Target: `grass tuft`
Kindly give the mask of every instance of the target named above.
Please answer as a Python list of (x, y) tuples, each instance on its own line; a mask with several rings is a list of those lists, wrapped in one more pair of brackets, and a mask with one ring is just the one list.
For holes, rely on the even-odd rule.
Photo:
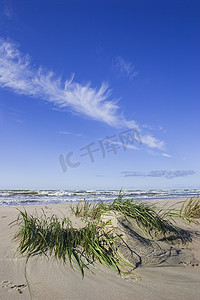
[[(166, 236), (171, 234), (175, 235), (181, 239), (181, 234), (178, 228), (171, 222), (172, 218), (171, 217), (172, 213), (168, 210), (163, 210), (158, 208), (154, 205), (138, 201), (135, 201), (131, 199), (124, 200), (121, 198), (115, 200), (112, 204), (111, 202), (109, 209), (115, 211), (119, 213), (126, 219), (137, 226), (145, 235), (148, 234), (152, 237), (152, 232), (156, 236), (162, 237), (166, 237)], [(170, 215), (170, 221), (168, 216)]]
[(194, 223), (199, 224), (200, 212), (200, 198), (198, 197), (196, 198), (190, 198), (190, 199), (185, 201), (182, 205), (180, 211), (180, 217), (186, 221), (190, 223)]
[(34, 215), (29, 215), (26, 211), (19, 211), (19, 216), (15, 222), (20, 226), (14, 237), (19, 241), (18, 251), (22, 254), (26, 254), (28, 260), (31, 256), (38, 255), (46, 255), (53, 256), (60, 260), (66, 265), (68, 261), (71, 268), (78, 268), (83, 276), (85, 268), (91, 270), (90, 266), (94, 265), (96, 261), (113, 269), (122, 274), (128, 267), (135, 268), (123, 259), (119, 251), (118, 246), (122, 240), (118, 230), (112, 226), (110, 221), (106, 222), (102, 221), (102, 216), (106, 213), (114, 212), (136, 226), (146, 237), (150, 236), (153, 240), (155, 236), (166, 240), (172, 238), (184, 240), (181, 230), (175, 224), (173, 217), (180, 217), (189, 222), (197, 222), (197, 218), (200, 218), (200, 199), (191, 199), (183, 203), (180, 212), (173, 208), (161, 209), (153, 205), (131, 199), (123, 199), (124, 195), (120, 192), (119, 196), (111, 203), (99, 202), (94, 204), (86, 202), (71, 206), (72, 213), (77, 217), (81, 217), (86, 223), (85, 227), (78, 229), (74, 228), (70, 219), (65, 217), (60, 219), (54, 214), (49, 217), (43, 212), (42, 216)]
[(92, 221), (87, 223), (86, 227), (79, 229), (75, 229), (72, 224), (69, 218), (58, 219), (57, 215), (52, 215), (51, 217), (47, 217), (44, 212), (41, 217), (30, 215), (25, 211), (20, 211), (17, 222), (20, 226), (14, 237), (19, 241), (18, 251), (22, 254), (26, 252), (27, 260), (32, 256), (45, 254), (46, 255), (54, 256), (58, 259), (63, 261), (64, 265), (68, 261), (74, 270), (74, 266), (78, 267), (84, 277), (84, 269), (87, 268), (96, 261), (109, 267), (115, 269), (119, 274), (121, 271), (120, 267), (126, 266), (126, 263), (119, 254), (117, 246), (117, 240), (120, 238), (114, 234), (112, 227), (107, 228), (107, 223), (103, 222), (96, 222)]
[(102, 215), (105, 213), (108, 213), (112, 211), (116, 212), (132, 223), (134, 223), (143, 233), (145, 235), (154, 233), (155, 236), (160, 236), (165, 237), (168, 235), (172, 234), (180, 238), (181, 238), (181, 234), (179, 230), (173, 223), (173, 216), (178, 216), (174, 209), (160, 209), (153, 205), (139, 201), (136, 201), (132, 199), (123, 199), (124, 195), (120, 192), (119, 197), (113, 201), (115, 202), (109, 203), (99, 202), (93, 205), (86, 202), (77, 204), (75, 207), (71, 207), (72, 211), (77, 217), (81, 217), (86, 220), (90, 219), (93, 220), (100, 220)]
[(109, 207), (109, 205), (104, 202), (100, 201), (97, 203), (93, 204), (86, 201), (82, 202), (84, 203), (79, 202), (76, 206), (72, 205), (70, 206), (72, 213), (77, 217), (84, 218), (82, 219), (89, 220), (87, 219), (94, 220), (100, 220), (100, 218), (102, 214), (108, 211)]

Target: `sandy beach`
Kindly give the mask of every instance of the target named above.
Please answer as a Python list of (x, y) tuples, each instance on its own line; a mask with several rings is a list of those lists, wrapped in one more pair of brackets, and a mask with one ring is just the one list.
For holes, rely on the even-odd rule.
[[(176, 243), (171, 246), (161, 241), (162, 248), (162, 252), (146, 246), (143, 248), (130, 239), (130, 244), (135, 250), (141, 261), (137, 269), (133, 270), (137, 277), (129, 277), (119, 276), (116, 272), (101, 265), (95, 265), (94, 274), (89, 271), (85, 271), (85, 277), (82, 279), (80, 272), (74, 271), (69, 267), (54, 259), (43, 256), (30, 258), (27, 264), (25, 256), (20, 255), (16, 252), (18, 245), (17, 241), (13, 240), (13, 236), (17, 229), (16, 225), (12, 227), (8, 225), (16, 219), (22, 206), (2, 206), (0, 209), (0, 236), (1, 240), (0, 247), (0, 299), (75, 299), (106, 299), (124, 300), (133, 299), (142, 300), (146, 299), (150, 300), (163, 299), (192, 299), (194, 300), (199, 299), (200, 285), (200, 239), (199, 235), (200, 231), (200, 225), (190, 225), (179, 221), (178, 226), (186, 231), (189, 237), (186, 243)], [(67, 204), (57, 205), (29, 205), (25, 206), (27, 212), (32, 213), (36, 210), (40, 214), (42, 207), (46, 213), (50, 215), (54, 213), (59, 216), (71, 213)], [(164, 205), (166, 201), (159, 201), (159, 206)], [(168, 206), (176, 201), (170, 200)], [(80, 225), (76, 219), (73, 224)], [(133, 258), (133, 262), (137, 258)]]

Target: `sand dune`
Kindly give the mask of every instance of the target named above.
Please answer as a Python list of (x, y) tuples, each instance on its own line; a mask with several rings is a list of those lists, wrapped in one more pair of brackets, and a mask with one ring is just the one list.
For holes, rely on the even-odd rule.
[[(158, 242), (154, 245), (151, 244), (136, 230), (127, 225), (125, 220), (119, 218), (115, 221), (123, 231), (124, 243), (121, 244), (120, 249), (124, 257), (138, 267), (134, 270), (135, 276), (119, 276), (114, 271), (102, 266), (95, 265), (94, 274), (86, 270), (84, 280), (78, 271), (74, 271), (53, 258), (43, 257), (31, 257), (26, 265), (26, 258), (16, 253), (18, 243), (12, 238), (17, 228), (8, 225), (17, 218), (18, 212), (16, 208), (21, 209), (23, 207), (10, 207), (0, 207), (0, 236), (1, 240), (0, 247), (0, 299), (93, 299), (124, 299), (149, 299), (199, 299), (200, 285), (200, 268), (199, 264), (200, 258), (200, 225), (189, 225), (179, 221), (178, 226), (184, 230), (185, 236), (185, 244), (178, 241), (173, 241), (169, 243), (164, 240)], [(48, 215), (53, 213), (60, 215), (69, 213), (69, 206), (63, 205), (58, 205), (26, 206), (26, 210), (31, 213), (36, 209), (39, 213), (42, 207)], [(74, 218), (73, 223), (77, 226), (81, 226), (78, 220)], [(161, 200), (160, 204), (165, 204)]]

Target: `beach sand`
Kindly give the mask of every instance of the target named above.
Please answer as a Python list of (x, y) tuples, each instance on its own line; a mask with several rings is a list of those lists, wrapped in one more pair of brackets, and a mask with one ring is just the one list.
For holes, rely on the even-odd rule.
[[(140, 244), (133, 239), (130, 234), (127, 236), (131, 246), (137, 251), (137, 255), (131, 259), (134, 263), (140, 256), (140, 263), (138, 268), (134, 272), (137, 278), (120, 276), (112, 270), (102, 266), (95, 265), (94, 274), (89, 271), (85, 271), (85, 276), (83, 280), (79, 271), (74, 271), (69, 267), (54, 259), (43, 256), (30, 258), (26, 265), (26, 258), (16, 253), (18, 243), (12, 239), (17, 227), (10, 227), (9, 224), (16, 219), (19, 212), (17, 209), (24, 209), (20, 206), (1, 206), (0, 211), (0, 299), (69, 299), (89, 300), (94, 299), (108, 300), (113, 299), (118, 300), (127, 300), (134, 299), (138, 300), (175, 299), (190, 299), (195, 300), (200, 298), (200, 229), (200, 225), (189, 225), (179, 221), (178, 225), (188, 233), (191, 241), (184, 244), (179, 243), (172, 245), (161, 242), (162, 251), (157, 249), (153, 249), (149, 246)], [(66, 204), (56, 205), (29, 205), (25, 206), (26, 210), (30, 213), (37, 210), (40, 214), (42, 207), (49, 216), (54, 213), (60, 216), (63, 214), (69, 214), (69, 206)], [(73, 223), (77, 227), (82, 225), (74, 218)], [(167, 201), (158, 201), (159, 206), (164, 205)], [(171, 200), (167, 202), (169, 206), (177, 200)], [(124, 251), (125, 256), (131, 258), (128, 253)]]

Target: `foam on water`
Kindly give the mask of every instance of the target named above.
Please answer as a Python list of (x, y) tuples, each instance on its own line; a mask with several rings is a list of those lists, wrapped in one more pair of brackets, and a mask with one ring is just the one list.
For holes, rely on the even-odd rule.
[[(119, 194), (119, 190), (60, 190), (0, 190), (0, 206), (5, 205), (23, 205), (34, 204), (67, 203), (73, 203), (86, 200), (90, 202), (103, 201), (112, 201), (117, 198)], [(125, 195), (124, 199), (125, 198), (133, 198), (136, 200), (170, 199), (175, 198), (182, 198), (186, 199), (200, 195), (200, 189), (188, 189), (182, 190), (178, 189), (176, 190), (122, 190)]]

